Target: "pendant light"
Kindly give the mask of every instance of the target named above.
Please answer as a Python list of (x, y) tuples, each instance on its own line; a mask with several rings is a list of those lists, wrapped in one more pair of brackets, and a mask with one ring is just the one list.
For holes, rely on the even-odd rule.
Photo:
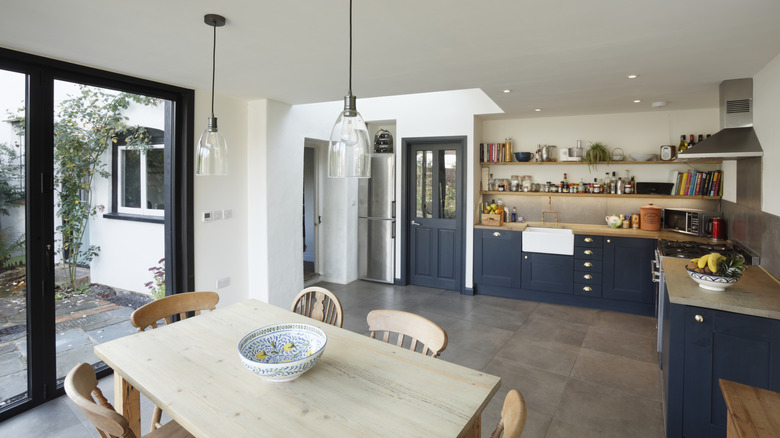
[(350, 0), (349, 13), (349, 90), (344, 99), (344, 109), (339, 116), (333, 128), (330, 138), (328, 154), (328, 163), (329, 167), (328, 176), (340, 178), (346, 177), (361, 178), (370, 177), (370, 151), (368, 130), (361, 116), (356, 109), (356, 97), (352, 95), (352, 0)]
[(202, 134), (199, 140), (196, 152), (196, 175), (226, 175), (228, 172), (228, 155), (227, 144), (222, 134), (218, 132), (217, 119), (214, 115), (215, 62), (216, 54), (216, 28), (224, 26), (227, 20), (222, 16), (214, 14), (208, 14), (204, 16), (204, 22), (213, 28), (212, 77), (211, 100), (211, 115), (208, 120), (208, 125), (206, 129)]

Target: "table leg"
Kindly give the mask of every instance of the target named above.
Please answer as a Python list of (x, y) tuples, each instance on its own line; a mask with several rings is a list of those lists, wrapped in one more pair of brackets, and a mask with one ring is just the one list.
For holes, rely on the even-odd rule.
[(462, 435), (462, 437), (467, 438), (481, 438), (481, 413), (475, 418), (473, 423), (466, 429)]
[(115, 371), (114, 376), (114, 381), (115, 401), (114, 406), (116, 411), (124, 416), (128, 420), (130, 429), (139, 437), (141, 436), (140, 394), (134, 387)]

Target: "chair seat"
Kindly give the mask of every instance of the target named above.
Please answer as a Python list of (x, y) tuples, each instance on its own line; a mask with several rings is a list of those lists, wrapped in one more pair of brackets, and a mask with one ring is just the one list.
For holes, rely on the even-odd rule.
[(187, 431), (180, 425), (176, 422), (172, 420), (161, 427), (153, 431), (148, 434), (143, 436), (143, 438), (190, 438), (194, 436)]

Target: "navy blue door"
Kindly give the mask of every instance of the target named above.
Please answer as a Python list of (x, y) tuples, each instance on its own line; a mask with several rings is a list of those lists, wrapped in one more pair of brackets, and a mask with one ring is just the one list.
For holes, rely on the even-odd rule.
[(461, 166), (462, 143), (449, 141), (411, 143), (409, 153), (408, 205), (409, 267), (409, 280), (411, 284), (455, 290), (460, 290), (462, 286), (462, 248), (463, 234), (461, 196), (463, 182)]

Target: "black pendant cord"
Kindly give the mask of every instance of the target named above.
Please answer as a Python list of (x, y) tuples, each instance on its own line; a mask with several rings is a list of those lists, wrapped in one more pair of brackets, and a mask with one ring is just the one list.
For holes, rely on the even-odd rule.
[(216, 30), (217, 26), (216, 23), (213, 26), (213, 42), (212, 65), (212, 81), (211, 104), (211, 117), (214, 118), (214, 108), (215, 92), (214, 94), (215, 86), (215, 70), (216, 48)]
[(348, 94), (352, 96), (352, 0), (350, 0), (349, 19), (349, 90)]

